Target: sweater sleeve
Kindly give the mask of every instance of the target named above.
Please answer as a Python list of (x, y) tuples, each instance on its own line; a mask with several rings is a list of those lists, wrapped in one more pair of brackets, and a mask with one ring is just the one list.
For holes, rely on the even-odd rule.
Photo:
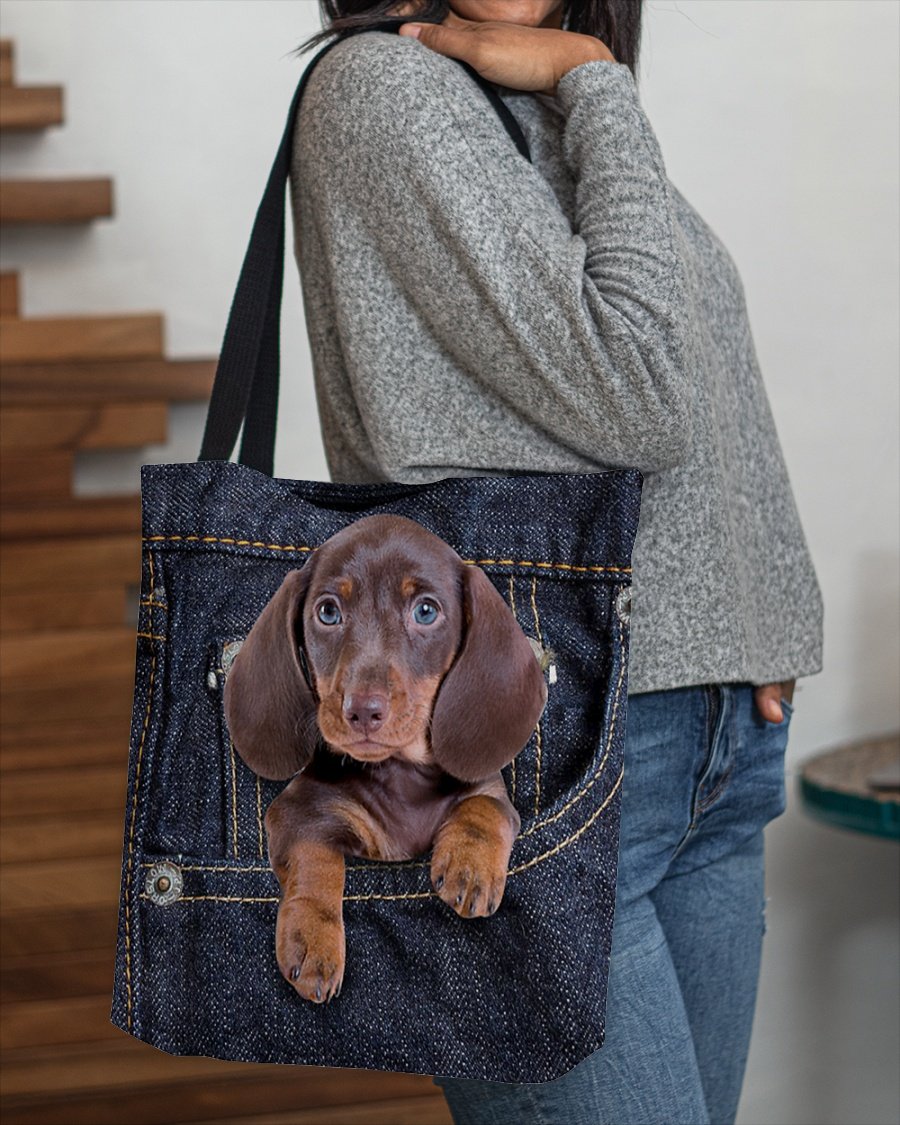
[[(517, 151), (481, 91), (457, 64), (410, 38), (378, 35), (377, 42), (339, 57), (340, 44), (309, 79), (299, 157), (316, 198), (316, 224), (335, 261), (353, 261), (354, 248), (375, 252), (389, 281), (383, 294), (381, 334), (390, 329), (392, 303), (403, 302), (426, 332), (430, 342), (487, 393), (566, 448), (601, 465), (660, 470), (683, 462), (690, 448), (692, 390), (686, 352), (685, 270), (674, 234), (673, 201), (658, 144), (639, 103), (633, 76), (624, 64), (589, 61), (570, 70), (558, 84), (557, 99), (565, 115), (563, 151), (576, 183), (575, 220), (571, 226), (546, 180)], [(357, 304), (347, 310), (347, 321), (377, 314)], [(361, 338), (350, 328), (344, 348)]]

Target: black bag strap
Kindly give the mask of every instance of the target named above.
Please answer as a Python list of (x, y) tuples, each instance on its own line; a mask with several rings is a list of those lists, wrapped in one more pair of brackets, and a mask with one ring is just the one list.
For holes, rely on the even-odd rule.
[[(311, 59), (300, 80), (289, 110), (286, 127), (259, 206), (233, 300), (220, 353), (198, 460), (230, 460), (242, 422), (244, 427), (238, 462), (273, 476), (280, 365), (280, 322), (285, 250), (285, 199), (295, 119), (304, 87), (317, 62), (346, 36), (331, 41)], [(482, 88), (523, 157), (531, 159), (526, 139), (516, 119), (489, 82), (464, 60), (456, 60)], [(405, 21), (396, 19), (376, 28), (393, 32)]]

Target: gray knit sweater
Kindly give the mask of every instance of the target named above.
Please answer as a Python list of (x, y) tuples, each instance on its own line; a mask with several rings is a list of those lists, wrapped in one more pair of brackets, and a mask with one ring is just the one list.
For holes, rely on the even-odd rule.
[(302, 98), (294, 139), (290, 184), (296, 246), (324, 446), (332, 480), (423, 482), (450, 476), (500, 475), (511, 470), (590, 472), (634, 466), (644, 474), (641, 517), (634, 548), (629, 693), (722, 681), (762, 683), (814, 674), (822, 668), (823, 605), (756, 357), (740, 277), (724, 245), (667, 178), (661, 152), (627, 66), (607, 61), (583, 62), (561, 78), (555, 98), (496, 86), (528, 138), (533, 164), (520, 155), (484, 94), (459, 64), (413, 39), (373, 30), (340, 42), (317, 64)]

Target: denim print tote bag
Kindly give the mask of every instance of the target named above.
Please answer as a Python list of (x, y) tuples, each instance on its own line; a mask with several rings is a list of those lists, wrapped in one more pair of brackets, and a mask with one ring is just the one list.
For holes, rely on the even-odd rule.
[[(195, 463), (142, 465), (142, 570), (111, 1021), (125, 1032), (167, 1053), (233, 1060), (345, 1067), (511, 1082), (552, 1081), (602, 1046), (616, 883), (626, 710), (632, 549), (639, 518), (642, 478), (636, 468), (585, 474), (524, 472), (450, 477), (429, 483), (348, 484), (273, 477), (286, 178), (294, 117), (308, 73), (335, 40), (316, 55), (300, 80), (278, 154), (258, 211), (227, 325), (199, 458)], [(510, 716), (491, 738), (519, 738), (494, 778), (494, 795), (468, 801), (480, 814), (455, 836), (416, 835), (419, 813), (412, 792), (392, 795), (391, 830), (413, 842), (401, 858), (379, 858), (361, 825), (358, 800), (373, 782), (363, 766), (325, 744), (323, 711), (271, 727), (263, 706), (294, 707), (318, 660), (298, 624), (306, 575), (332, 539), (400, 517), (453, 557), (507, 636), (525, 644), (545, 702), (531, 718), (497, 695), (490, 675), (513, 658), (497, 640), (479, 679), (467, 682), (456, 726), (442, 719), (441, 739), (464, 741), (472, 714)], [(468, 857), (488, 855), (500, 808), (510, 810), (500, 903), (467, 917), (432, 871), (440, 847), (450, 875), (470, 877)], [(332, 947), (341, 925), (342, 977), (326, 998), (299, 992), (302, 954), (325, 934)], [(355, 784), (346, 822), (359, 828), (340, 856), (311, 839), (325, 821), (321, 801)], [(239, 670), (244, 704), (259, 709), (257, 761), (234, 724)], [(461, 63), (483, 90), (525, 158), (530, 158), (522, 132), (491, 87)], [(283, 847), (292, 834), (305, 841), (292, 875), (307, 897), (282, 888)], [(446, 775), (441, 797), (458, 811), (468, 803), (452, 795), (472, 779)], [(292, 757), (302, 741), (319, 737), (314, 769)], [(309, 799), (276, 821), (273, 813), (299, 785)], [(485, 631), (477, 607), (465, 626), (465, 645)], [(430, 729), (436, 740), (439, 707), (455, 664), (437, 689)], [(490, 739), (466, 749), (475, 761), (496, 751)], [(317, 880), (327, 886), (335, 910), (321, 908)], [(295, 970), (282, 960), (301, 938)], [(315, 625), (335, 621), (333, 601)], [(239, 461), (229, 460), (243, 424)], [(368, 697), (358, 711), (377, 716)], [(420, 601), (424, 621), (435, 609)]]

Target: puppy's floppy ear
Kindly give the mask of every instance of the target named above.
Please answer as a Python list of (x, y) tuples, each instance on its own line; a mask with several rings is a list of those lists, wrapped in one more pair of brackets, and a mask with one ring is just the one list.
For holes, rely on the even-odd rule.
[(303, 674), (297, 651), (302, 629), (303, 604), (311, 575), (310, 559), (302, 569), (289, 571), (279, 588), (260, 614), (234, 658), (226, 679), (223, 697), (227, 725), (236, 750), (247, 765), (260, 776), (274, 780), (288, 779), (307, 764), (314, 752), (318, 733), (316, 718), (317, 704)]
[(445, 772), (465, 782), (485, 779), (510, 762), (524, 748), (544, 709), (548, 693), (542, 670), (529, 641), (513, 614), (484, 571), (472, 564), (463, 564), (465, 634), (459, 653), (442, 681), (435, 700), (431, 724), (431, 747), (436, 762)]

